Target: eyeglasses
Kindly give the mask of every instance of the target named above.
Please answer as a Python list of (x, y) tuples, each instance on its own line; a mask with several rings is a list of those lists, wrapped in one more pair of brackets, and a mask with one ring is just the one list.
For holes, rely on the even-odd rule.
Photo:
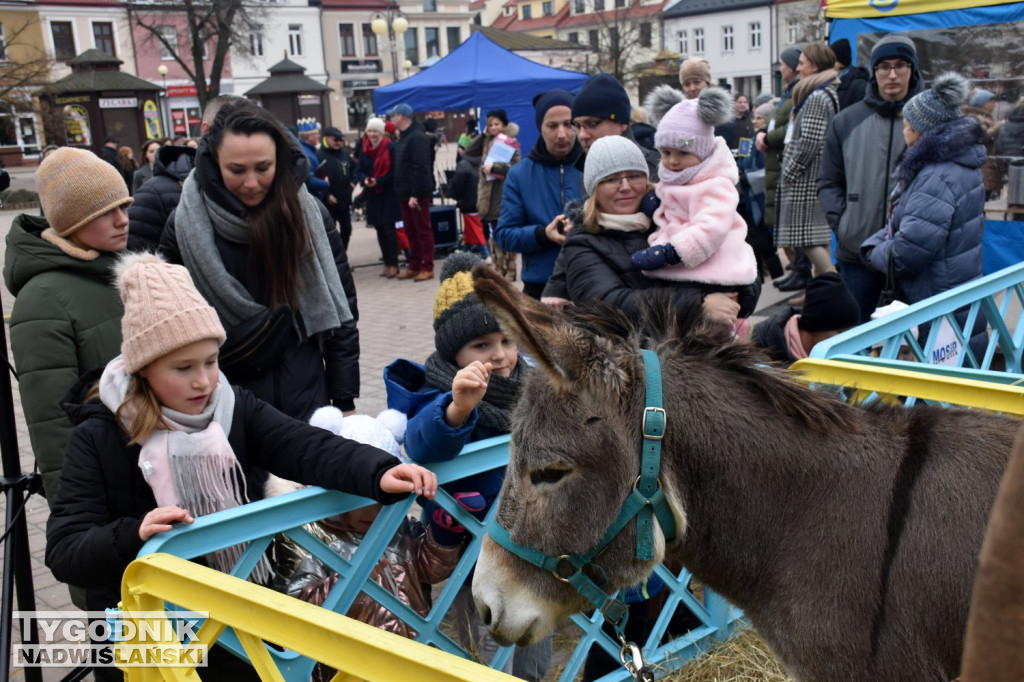
[(911, 64), (904, 62), (899, 62), (895, 64), (883, 62), (876, 65), (874, 69), (876, 74), (884, 75), (889, 75), (890, 72), (894, 72), (898, 75), (904, 75), (911, 69)]
[(606, 187), (618, 187), (624, 179), (630, 186), (638, 186), (646, 184), (648, 180), (648, 176), (641, 172), (627, 172), (621, 174), (610, 176), (600, 181), (599, 184)]

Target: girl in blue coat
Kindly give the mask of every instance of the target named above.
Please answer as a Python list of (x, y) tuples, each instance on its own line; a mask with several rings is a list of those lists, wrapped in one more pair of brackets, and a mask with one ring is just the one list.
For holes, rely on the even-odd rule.
[[(861, 248), (862, 256), (870, 266), (882, 273), (891, 272), (898, 284), (899, 299), (910, 305), (981, 276), (985, 193), (980, 169), (986, 159), (982, 129), (975, 119), (961, 116), (960, 107), (968, 91), (967, 81), (955, 74), (947, 73), (936, 78), (932, 89), (918, 94), (904, 106), (904, 136), (908, 145), (895, 171), (896, 185), (891, 198), (891, 216), (888, 225), (865, 241)], [(974, 335), (984, 335), (984, 322), (980, 321)], [(921, 339), (927, 338), (927, 327), (921, 327)]]

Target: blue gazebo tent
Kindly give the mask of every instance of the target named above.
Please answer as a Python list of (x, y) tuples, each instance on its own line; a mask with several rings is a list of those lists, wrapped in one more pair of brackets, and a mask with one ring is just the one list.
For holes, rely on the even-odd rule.
[(510, 119), (520, 126), (519, 140), (525, 156), (539, 135), (534, 121), (533, 96), (558, 87), (575, 93), (586, 79), (587, 75), (537, 64), (501, 47), (479, 32), (475, 32), (467, 41), (428, 69), (414, 76), (377, 89), (373, 93), (375, 111), (379, 114), (385, 113), (396, 104), (407, 103), (416, 111), (454, 110), (478, 107), (485, 113), (488, 109), (503, 108)]

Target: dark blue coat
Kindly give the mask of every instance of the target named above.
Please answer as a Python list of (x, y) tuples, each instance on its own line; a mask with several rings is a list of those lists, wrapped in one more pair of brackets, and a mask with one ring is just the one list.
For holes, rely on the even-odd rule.
[(895, 273), (900, 283), (904, 302), (912, 304), (981, 276), (985, 193), (980, 169), (986, 158), (981, 128), (974, 118), (961, 118), (931, 131), (907, 150), (895, 173), (896, 186), (892, 218), (892, 235), (884, 228), (863, 242), (862, 251), (873, 268), (885, 274), (891, 252)]

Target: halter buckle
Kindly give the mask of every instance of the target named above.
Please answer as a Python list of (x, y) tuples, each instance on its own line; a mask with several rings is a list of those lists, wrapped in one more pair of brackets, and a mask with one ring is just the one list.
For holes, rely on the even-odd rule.
[(663, 440), (667, 418), (666, 412), (663, 408), (646, 406), (644, 410), (643, 421), (643, 439), (658, 441)]
[[(569, 562), (569, 555), (559, 555), (557, 558), (558, 562), (555, 570), (551, 571), (551, 574), (558, 580), (564, 583), (569, 583), (571, 576), (580, 571), (576, 567)], [(567, 566), (572, 569), (568, 574), (568, 576), (563, 576), (558, 572), (563, 566)]]

